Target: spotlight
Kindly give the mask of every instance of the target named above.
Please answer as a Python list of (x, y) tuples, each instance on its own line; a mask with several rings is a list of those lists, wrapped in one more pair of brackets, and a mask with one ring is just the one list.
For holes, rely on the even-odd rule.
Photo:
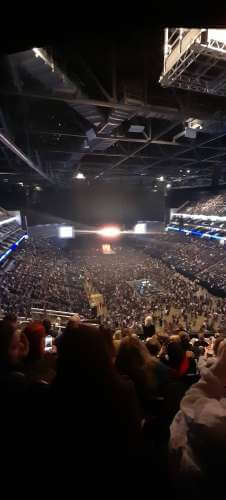
[(120, 229), (118, 227), (112, 226), (107, 226), (109, 227), (105, 227), (99, 230), (98, 233), (100, 236), (107, 237), (116, 237), (120, 235)]
[(85, 180), (85, 177), (83, 173), (82, 172), (78, 172), (75, 177), (76, 179)]

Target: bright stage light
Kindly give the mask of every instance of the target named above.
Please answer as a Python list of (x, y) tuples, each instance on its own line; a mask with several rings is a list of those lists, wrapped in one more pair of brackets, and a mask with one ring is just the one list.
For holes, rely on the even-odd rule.
[(110, 226), (109, 227), (105, 227), (99, 230), (98, 233), (100, 235), (104, 237), (116, 237), (120, 235), (120, 229), (118, 227)]
[(136, 224), (134, 228), (134, 232), (137, 234), (142, 234), (146, 233), (146, 223), (140, 223)]
[(73, 238), (73, 228), (70, 226), (60, 226), (59, 229), (59, 237), (62, 238)]

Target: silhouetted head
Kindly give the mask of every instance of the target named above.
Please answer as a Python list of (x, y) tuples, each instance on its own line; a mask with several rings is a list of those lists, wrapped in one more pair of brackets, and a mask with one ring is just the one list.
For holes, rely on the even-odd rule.
[(57, 373), (57, 380), (62, 382), (71, 383), (75, 381), (79, 384), (90, 382), (91, 384), (97, 381), (103, 381), (111, 375), (114, 371), (111, 346), (112, 342), (112, 337), (107, 333), (105, 329), (85, 324), (80, 324), (76, 326), (72, 325), (67, 327), (64, 333), (58, 350)]
[(18, 320), (17, 315), (13, 313), (10, 313), (6, 315), (5, 316), (3, 321), (10, 323), (16, 328), (18, 325)]
[(42, 323), (44, 327), (46, 332), (46, 336), (50, 334), (49, 333), (51, 332), (51, 323), (49, 319), (44, 319)]
[(16, 365), (20, 358), (20, 335), (18, 331), (13, 324), (4, 320), (0, 322), (0, 366), (2, 369), (12, 366)]
[(176, 370), (179, 368), (183, 358), (184, 354), (184, 352), (180, 342), (174, 341), (175, 342), (170, 342), (167, 347), (167, 352), (169, 359), (169, 363), (170, 367), (176, 369)]
[(26, 336), (29, 343), (29, 351), (28, 355), (26, 359), (28, 361), (33, 361), (41, 359), (44, 354), (45, 346), (45, 341), (46, 331), (42, 323), (37, 322), (33, 321), (35, 322), (30, 322), (25, 328), (23, 333)]

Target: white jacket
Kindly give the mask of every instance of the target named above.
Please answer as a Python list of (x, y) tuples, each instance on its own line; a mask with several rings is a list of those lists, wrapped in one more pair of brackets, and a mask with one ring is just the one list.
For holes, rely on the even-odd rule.
[(210, 369), (203, 369), (202, 378), (188, 390), (181, 402), (180, 409), (173, 421), (170, 428), (170, 445), (171, 459), (173, 462), (174, 472), (181, 475), (184, 479), (206, 477), (213, 473), (215, 477), (226, 467), (226, 396), (224, 385), (221, 375), (216, 367), (218, 362)]

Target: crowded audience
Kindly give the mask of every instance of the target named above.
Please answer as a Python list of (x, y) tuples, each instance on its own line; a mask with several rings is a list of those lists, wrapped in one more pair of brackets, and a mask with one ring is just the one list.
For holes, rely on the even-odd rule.
[[(226, 492), (224, 469), (226, 464), (225, 441), (225, 377), (226, 355), (225, 332), (226, 300), (207, 293), (196, 280), (191, 281), (177, 272), (173, 264), (157, 253), (157, 245), (153, 244), (155, 256), (149, 253), (149, 248), (118, 247), (112, 255), (102, 255), (99, 251), (83, 252), (72, 249), (59, 249), (54, 241), (30, 239), (14, 257), (14, 265), (2, 270), (1, 291), (1, 309), (3, 318), (0, 324), (0, 389), (2, 398), (10, 398), (10, 404), (5, 406), (5, 426), (11, 421), (15, 411), (14, 401), (21, 401), (19, 417), (20, 433), (11, 432), (10, 439), (29, 453), (42, 448), (38, 430), (43, 436), (49, 423), (51, 431), (48, 435), (48, 451), (50, 457), (60, 450), (65, 458), (75, 452), (80, 459), (95, 461), (97, 456), (102, 460), (118, 460), (127, 457), (148, 459), (149, 467), (153, 474), (163, 473), (165, 481), (162, 491), (172, 492), (175, 498), (190, 498), (204, 494)], [(47, 312), (49, 306), (58, 310), (76, 313), (71, 317), (63, 331), (55, 332)], [(85, 294), (89, 288), (103, 297), (105, 307), (96, 313), (95, 324), (90, 324), (90, 297)], [(43, 310), (43, 317), (37, 322), (30, 318), (32, 306), (38, 304)], [(186, 241), (184, 253), (186, 263), (193, 254), (194, 267), (200, 265), (195, 257), (195, 248), (189, 249)], [(142, 281), (155, 283), (148, 293), (141, 294), (136, 284)], [(183, 259), (176, 241), (174, 258)], [(199, 249), (202, 262), (206, 253), (200, 242)], [(26, 322), (21, 320), (20, 315), (27, 316)]]
[(226, 294), (226, 276), (224, 270), (226, 259), (225, 247), (220, 245), (218, 240), (210, 240), (207, 238), (201, 238), (183, 233), (176, 233), (169, 231), (168, 233), (152, 237), (148, 245), (148, 249), (151, 255), (160, 259), (171, 267), (193, 279), (197, 279), (208, 288), (210, 288), (220, 292), (222, 296)]
[(31, 239), (26, 242), (26, 246), (16, 254), (13, 268), (2, 274), (0, 286), (1, 307), (5, 313), (12, 311), (22, 316), (29, 316), (32, 307), (37, 307), (45, 309), (51, 309), (71, 312), (79, 310), (80, 313), (86, 316), (90, 314), (90, 308), (84, 288), (82, 278), (82, 263), (79, 258), (71, 261), (69, 256), (65, 256), (61, 249), (49, 241), (39, 239), (34, 242)]
[[(49, 327), (47, 322), (30, 322), (25, 328), (21, 327), (15, 315), (7, 315), (0, 323), (0, 390), (2, 396), (20, 398), (24, 405), (20, 410), (20, 419), (24, 409), (28, 410), (27, 401), (38, 401), (34, 414), (33, 406), (29, 406), (29, 419), (26, 425), (26, 431), (32, 420), (32, 429), (38, 418), (38, 427), (43, 433), (47, 422), (59, 421), (60, 425), (56, 436), (52, 431), (48, 437), (48, 451), (61, 450), (66, 456), (69, 450), (75, 450), (81, 460), (92, 460), (96, 458), (113, 460), (125, 457), (148, 457), (152, 472), (157, 474), (159, 465), (165, 476), (165, 486), (176, 494), (189, 495), (206, 491), (206, 487), (225, 488), (223, 469), (225, 465), (225, 363), (226, 350), (224, 337), (201, 335), (195, 339), (182, 331), (154, 333), (145, 341), (131, 330), (123, 331), (120, 335), (100, 325), (91, 325), (77, 321), (70, 321), (61, 337), (61, 342), (49, 352), (45, 347)], [(35, 445), (37, 451), (39, 445), (35, 434), (30, 442), (27, 432), (23, 437), (23, 448), (28, 450)], [(198, 360), (205, 358), (206, 366), (199, 370)], [(192, 439), (188, 441), (187, 435), (192, 432)], [(177, 477), (176, 483), (171, 484), (173, 477)], [(115, 338), (119, 343), (116, 349)]]
[[(204, 329), (216, 332), (222, 324), (226, 313), (225, 299), (212, 296), (199, 286), (198, 280), (202, 276), (202, 269), (213, 264), (215, 258), (224, 259), (224, 250), (218, 245), (217, 249), (212, 242), (189, 240), (182, 236), (181, 242), (173, 244), (173, 235), (166, 235), (167, 243), (162, 236), (157, 240), (153, 238), (148, 248), (144, 249), (128, 247), (118, 248), (116, 253), (106, 256), (98, 252), (81, 252), (58, 248), (55, 242), (48, 240), (28, 240), (20, 251), (14, 256), (14, 266), (2, 271), (0, 290), (2, 313), (13, 313), (30, 318), (32, 307), (78, 313), (89, 319), (92, 315), (89, 300), (86, 293), (86, 283), (91, 284), (93, 291), (102, 295), (105, 306), (104, 322), (114, 329), (132, 328), (138, 333), (143, 330), (145, 318), (150, 312), (151, 320), (150, 328), (176, 328), (180, 327), (190, 331)], [(154, 286), (145, 289), (145, 294), (141, 295), (139, 284), (143, 279)], [(187, 280), (176, 271), (184, 272), (188, 270), (193, 277), (194, 281)], [(215, 268), (211, 267), (209, 273), (203, 273), (204, 278), (210, 280)], [(223, 272), (218, 280), (223, 281)], [(217, 280), (213, 283), (217, 286)]]
[(198, 201), (190, 203), (189, 204), (185, 209), (184, 211), (190, 214), (194, 214), (199, 215), (201, 214), (206, 215), (213, 215), (224, 216), (226, 212), (225, 209), (226, 201), (226, 197), (224, 193), (219, 195), (211, 196), (205, 195)]

